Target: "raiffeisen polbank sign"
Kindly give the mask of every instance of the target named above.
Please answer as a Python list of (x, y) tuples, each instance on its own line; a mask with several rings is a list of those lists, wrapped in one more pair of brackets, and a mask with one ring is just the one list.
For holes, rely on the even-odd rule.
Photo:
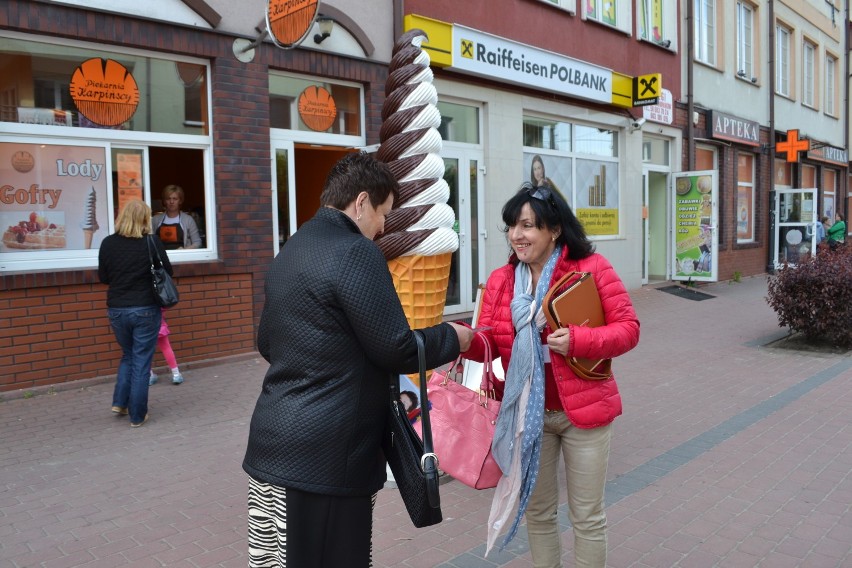
[(476, 30), (453, 24), (452, 62), (450, 68), (469, 74), (538, 89), (546, 90), (587, 100), (609, 104), (612, 102), (612, 70), (592, 64), (481, 32)]

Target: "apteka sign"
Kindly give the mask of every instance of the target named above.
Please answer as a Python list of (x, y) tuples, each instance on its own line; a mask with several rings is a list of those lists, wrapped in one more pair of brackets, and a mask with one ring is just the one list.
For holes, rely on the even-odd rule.
[(501, 38), (462, 26), (453, 24), (453, 52), (451, 68), (474, 75), (491, 79), (554, 92), (601, 103), (612, 104), (611, 70), (551, 52)]

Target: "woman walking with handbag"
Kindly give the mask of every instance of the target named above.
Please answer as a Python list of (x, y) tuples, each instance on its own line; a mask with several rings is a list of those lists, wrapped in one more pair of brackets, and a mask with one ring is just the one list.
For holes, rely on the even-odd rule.
[(132, 200), (125, 205), (116, 219), (115, 233), (106, 237), (100, 246), (98, 272), (100, 281), (108, 285), (107, 302), (110, 324), (122, 352), (113, 396), (112, 411), (120, 416), (129, 415), (132, 428), (142, 426), (148, 419), (148, 386), (150, 367), (156, 344), (161, 321), (161, 311), (155, 294), (148, 249), (149, 242), (156, 247), (164, 269), (171, 275), (172, 267), (160, 239), (146, 237), (151, 233), (151, 212), (149, 206), (141, 200)]
[[(478, 333), (465, 357), (482, 362), (488, 345), (505, 365), (505, 382), (499, 390), (502, 400), (492, 447), (494, 457), (503, 472), (496, 490), (489, 520), (488, 550), (492, 547), (501, 531), (508, 528), (502, 547), (514, 537), (522, 517), (526, 515), (531, 554), (536, 568), (562, 567), (561, 546), (557, 518), (558, 499), (557, 466), (561, 455), (566, 467), (569, 515), (574, 533), (575, 566), (604, 567), (606, 562), (606, 523), (604, 495), (612, 422), (622, 411), (619, 392), (613, 375), (601, 380), (580, 379), (566, 362), (567, 356), (594, 359), (614, 358), (637, 346), (640, 327), (626, 289), (609, 262), (596, 252), (567, 203), (547, 186), (536, 187), (526, 183), (503, 207), (502, 218), (512, 252), (508, 264), (492, 272), (486, 285), (478, 326), (485, 331)], [(552, 284), (571, 271), (592, 273), (605, 315), (605, 326), (593, 327), (572, 325), (554, 330), (546, 326), (541, 302)]]

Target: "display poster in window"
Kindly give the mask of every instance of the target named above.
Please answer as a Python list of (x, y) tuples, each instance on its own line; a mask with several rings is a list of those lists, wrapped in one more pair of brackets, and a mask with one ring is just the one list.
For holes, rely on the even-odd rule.
[(535, 153), (524, 153), (524, 170), (522, 174), (525, 180), (529, 181), (534, 187), (547, 186), (555, 190), (565, 199), (569, 206), (573, 206), (571, 189), (572, 185), (571, 175), (572, 163), (571, 158)]
[(674, 192), (673, 225), (675, 229), (674, 233), (672, 279), (677, 280), (714, 281), (718, 280), (717, 267), (717, 253), (718, 247), (717, 230), (717, 175), (714, 169), (705, 171), (673, 173)]
[(118, 152), (116, 155), (117, 184), (118, 204), (118, 211), (120, 212), (128, 201), (136, 199), (143, 200), (142, 157), (140, 153), (126, 153)]
[(135, 113), (139, 102), (140, 95), (138, 86), (133, 76), (124, 65), (111, 59), (91, 58), (80, 64), (72, 74), (69, 87), (71, 96), (81, 115), (96, 125), (111, 127), (119, 126), (130, 120)]
[(591, 236), (615, 236), (619, 234), (619, 200), (617, 168), (617, 163), (592, 160), (576, 159), (576, 166), (577, 183), (576, 188), (576, 199), (574, 209), (575, 214), (583, 226), (587, 234)]
[(30, 251), (97, 249), (108, 231), (106, 150), (102, 147), (93, 147), (52, 144), (35, 144), (0, 142), (0, 227), (3, 231), (0, 253), (18, 253)]
[[(737, 240), (753, 240), (754, 237), (752, 220), (753, 216), (752, 205), (753, 207), (753, 188), (748, 186), (739, 186), (737, 190), (737, 219)], [(707, 194), (707, 201), (709, 206), (710, 197)]]

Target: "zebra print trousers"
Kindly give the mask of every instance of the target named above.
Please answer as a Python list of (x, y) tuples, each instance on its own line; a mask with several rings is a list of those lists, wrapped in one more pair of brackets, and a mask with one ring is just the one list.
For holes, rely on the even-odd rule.
[(378, 493), (368, 497), (345, 497), (316, 494), (260, 482), (249, 476), (248, 501), (248, 536), (249, 568), (337, 568), (344, 566), (355, 568), (372, 568), (372, 516)]

